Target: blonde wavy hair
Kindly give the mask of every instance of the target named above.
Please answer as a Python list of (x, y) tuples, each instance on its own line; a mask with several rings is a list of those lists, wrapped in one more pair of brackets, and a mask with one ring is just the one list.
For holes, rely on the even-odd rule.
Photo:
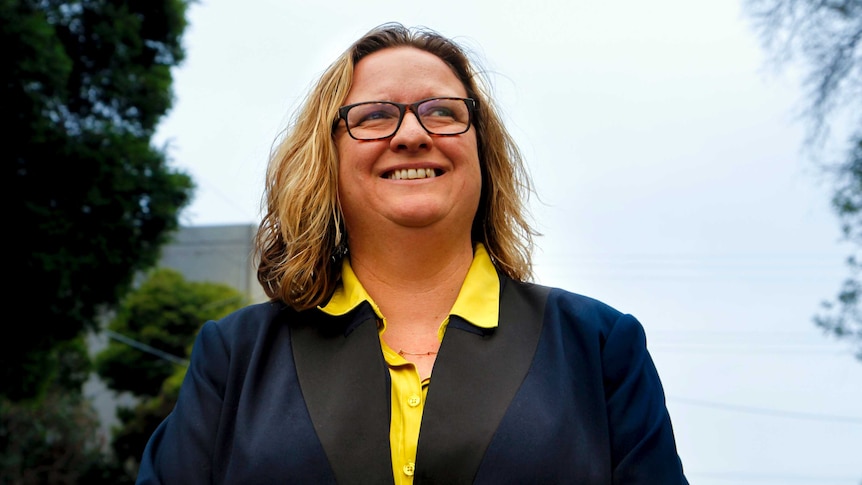
[(483, 242), (497, 270), (516, 280), (527, 281), (533, 278), (532, 262), (533, 238), (539, 234), (528, 224), (526, 203), (533, 191), (532, 184), (514, 140), (505, 128), (489, 95), (489, 84), (473, 66), (464, 47), (432, 30), (424, 27), (408, 28), (398, 23), (387, 23), (374, 28), (358, 40), (330, 65), (313, 86), (291, 121), (282, 139), (272, 152), (267, 169), (263, 201), (265, 214), (256, 232), (255, 249), (258, 265), (257, 277), (266, 294), (273, 300), (281, 300), (298, 311), (323, 304), (329, 299), (340, 278), (341, 260), (349, 251), (338, 196), (338, 156), (332, 133), (338, 109), (344, 103), (352, 84), (354, 66), (367, 55), (389, 47), (408, 46), (432, 53), (448, 64), (463, 84), (468, 96), (477, 100), (478, 106), (473, 122), (477, 137), (482, 176), (482, 193), (471, 236), (474, 242)]

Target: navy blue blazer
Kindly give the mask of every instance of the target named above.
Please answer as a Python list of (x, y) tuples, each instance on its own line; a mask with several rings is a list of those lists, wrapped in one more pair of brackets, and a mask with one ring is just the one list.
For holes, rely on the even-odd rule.
[[(642, 325), (634, 318), (593, 299), (558, 289), (522, 283), (501, 276), (500, 320), (497, 329), (480, 329), (452, 315), (435, 363), (420, 430), (414, 484), (686, 484), (660, 380), (647, 349)], [(264, 303), (244, 308), (218, 321), (207, 322), (198, 334), (176, 407), (150, 438), (142, 457), (137, 484), (393, 484), (389, 442), (390, 402), (389, 375), (379, 342), (376, 317), (367, 301), (346, 315), (330, 316), (317, 309), (298, 312), (280, 303)]]

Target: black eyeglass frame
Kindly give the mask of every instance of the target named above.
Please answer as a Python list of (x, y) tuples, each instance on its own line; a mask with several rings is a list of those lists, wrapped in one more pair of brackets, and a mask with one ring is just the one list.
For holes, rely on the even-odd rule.
[[(456, 136), (467, 132), (473, 124), (474, 112), (478, 105), (477, 101), (472, 98), (448, 97), (447, 96), (426, 98), (412, 103), (407, 104), (390, 101), (366, 101), (343, 106), (338, 109), (338, 116), (334, 122), (333, 130), (341, 120), (344, 120), (346, 130), (349, 136), (354, 139), (360, 141), (372, 141), (385, 139), (393, 137), (399, 130), (408, 109), (413, 112), (420, 125), (428, 134), (436, 136)], [(374, 138), (358, 138), (351, 133), (347, 119), (347, 114), (351, 108), (367, 104), (387, 104), (395, 106), (399, 109), (399, 119), (392, 133), (386, 136)], [(456, 133), (436, 133), (428, 129), (422, 122), (417, 110), (419, 105), (429, 101), (438, 100), (459, 100), (464, 102), (468, 110), (468, 120), (464, 130)]]

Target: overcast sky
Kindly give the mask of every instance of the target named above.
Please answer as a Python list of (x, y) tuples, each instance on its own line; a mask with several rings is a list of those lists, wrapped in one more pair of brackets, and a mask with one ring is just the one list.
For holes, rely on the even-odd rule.
[(663, 380), (684, 466), (692, 484), (861, 484), (862, 480), (862, 362), (854, 359), (849, 345), (824, 335), (811, 321), (822, 301), (834, 297), (846, 273), (843, 261), (849, 252), (829, 205), (829, 184), (802, 152), (805, 125), (797, 119), (803, 93), (793, 72), (774, 73), (737, 0), (576, 1), (336, 1), (322, 2), (201, 0), (190, 8), (186, 38), (187, 60), (175, 72), (176, 107), (162, 123), (156, 142), (168, 144), (173, 166), (191, 173), (198, 186), (194, 202), (181, 217), (185, 225), (257, 223), (266, 159), (274, 140), (314, 79), (357, 37), (386, 20), (431, 27), (469, 47), (489, 72), (499, 106), (524, 153), (540, 198), (532, 201), (534, 219), (541, 233), (535, 258), (538, 282), (589, 295), (637, 317), (646, 327), (649, 345)]

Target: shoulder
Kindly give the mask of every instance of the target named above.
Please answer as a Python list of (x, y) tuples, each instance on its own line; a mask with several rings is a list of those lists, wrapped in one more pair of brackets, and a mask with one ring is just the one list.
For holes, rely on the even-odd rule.
[(507, 289), (513, 297), (528, 298), (541, 298), (545, 307), (545, 312), (553, 312), (562, 317), (573, 318), (595, 322), (612, 323), (626, 314), (607, 303), (595, 298), (556, 287), (542, 285), (533, 283), (519, 282), (503, 276), (504, 293)]
[(553, 308), (576, 314), (581, 317), (599, 321), (615, 321), (625, 314), (624, 313), (606, 302), (593, 297), (573, 292), (559, 288), (549, 288), (549, 305)]
[(636, 337), (643, 332), (642, 325), (632, 314), (626, 313), (603, 301), (593, 297), (556, 287), (507, 280), (505, 284), (513, 294), (528, 295), (544, 295), (541, 300), (545, 303), (542, 312), (545, 326), (556, 327), (563, 327), (566, 333), (574, 332), (585, 337), (597, 339), (602, 345), (611, 335), (622, 333)]
[[(190, 358), (191, 367), (207, 375), (217, 388), (223, 389), (244, 381), (248, 372), (261, 367), (257, 364), (275, 359), (286, 362), (292, 362), (291, 327), (294, 323), (323, 313), (315, 309), (298, 312), (280, 302), (265, 302), (241, 308), (217, 320), (207, 321), (202, 327), (196, 339)], [(289, 364), (285, 364), (275, 367), (283, 368)]]
[(212, 321), (212, 325), (218, 327), (220, 331), (229, 333), (246, 332), (252, 329), (267, 325), (271, 322), (276, 320), (292, 310), (283, 303), (272, 301), (254, 304), (238, 309), (220, 319)]
[(220, 346), (230, 353), (234, 350), (255, 345), (255, 342), (268, 338), (278, 333), (280, 328), (285, 327), (289, 321), (293, 320), (297, 312), (281, 302), (265, 302), (250, 305), (234, 311), (219, 319), (207, 321), (200, 330), (198, 340), (200, 345), (209, 347)]

